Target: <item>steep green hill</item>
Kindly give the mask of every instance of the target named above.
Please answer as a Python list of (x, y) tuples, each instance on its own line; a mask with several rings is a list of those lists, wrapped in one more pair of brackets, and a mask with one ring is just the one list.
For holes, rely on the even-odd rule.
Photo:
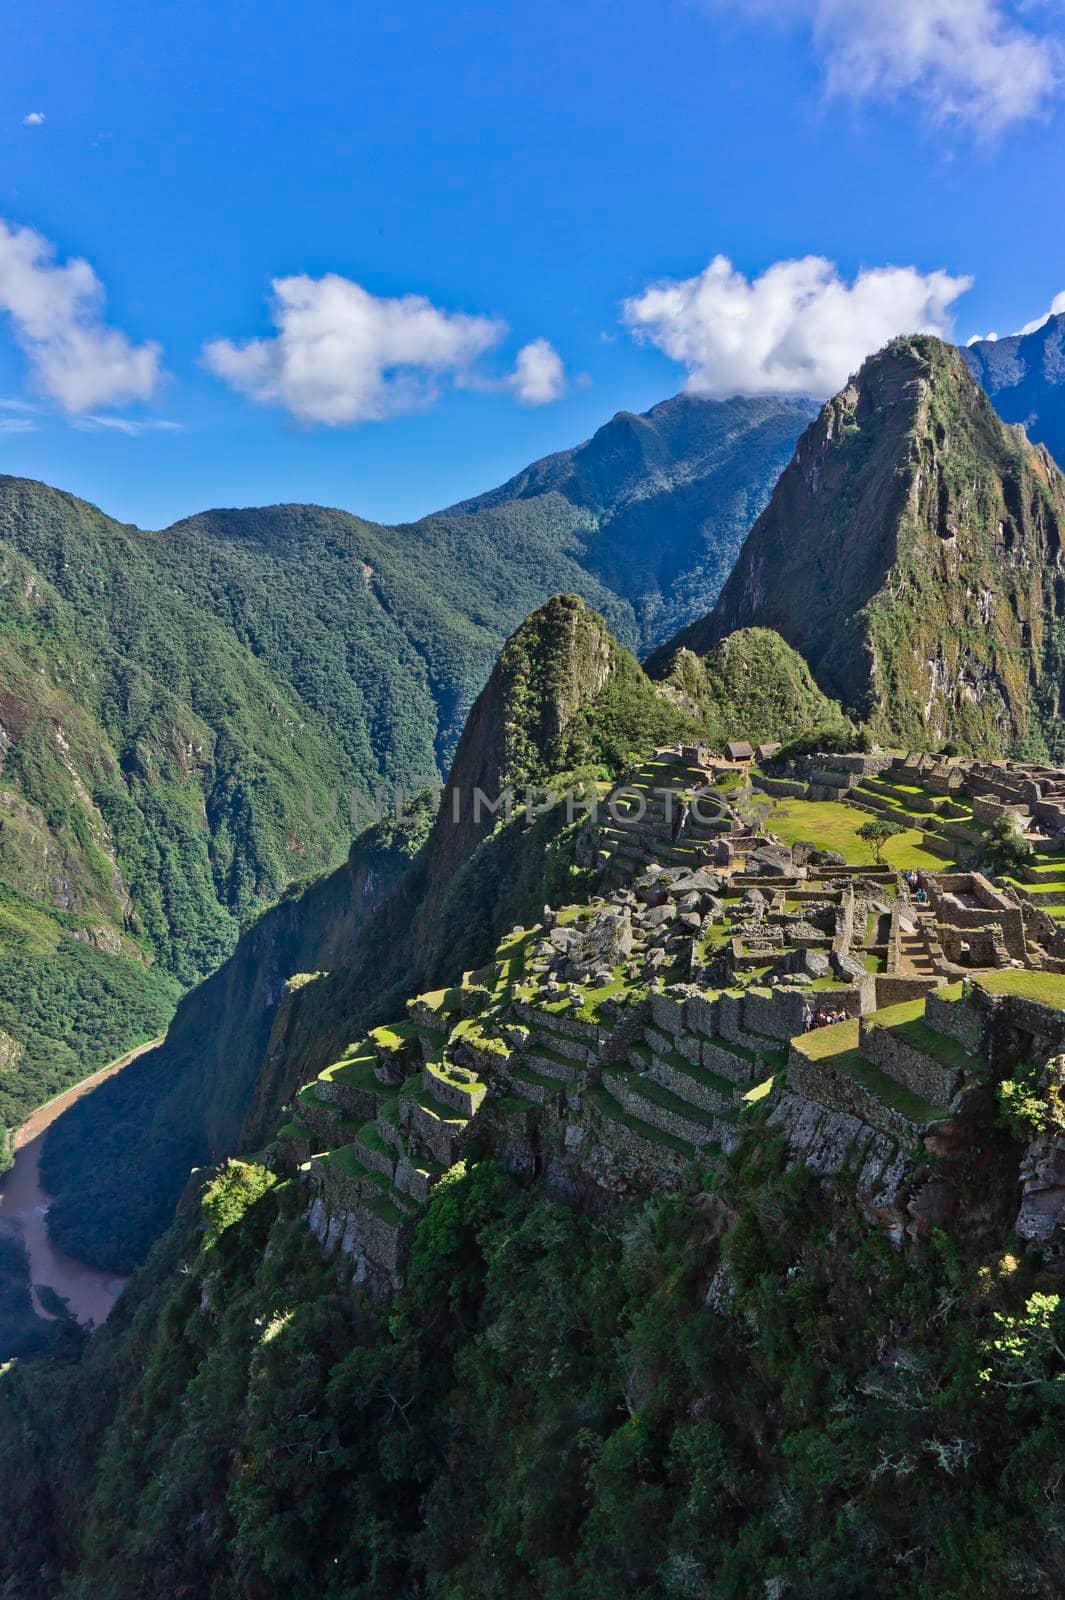
[[(522, 807), (525, 784), (618, 772), (631, 752), (705, 728), (705, 719), (656, 689), (578, 596), (558, 596), (527, 619), (508, 641), (468, 720), (434, 824), (428, 796), (411, 805), (408, 822), (384, 821), (357, 841), (346, 866), (287, 897), (246, 931), (227, 963), (183, 999), (165, 1043), (74, 1106), (48, 1134), (41, 1170), (47, 1188), (56, 1198), (49, 1218), (56, 1243), (104, 1268), (129, 1270), (165, 1224), (191, 1168), (235, 1149), (247, 1118), (252, 1140), (310, 1064), (343, 1046), (360, 1020), (385, 1018), (393, 995), (454, 968), (483, 962), (506, 926), (533, 911), (555, 873), (558, 882), (572, 871), (576, 823), (568, 824), (564, 803), (551, 808), (529, 828)], [(516, 798), (512, 821), (475, 807), (475, 791), (493, 802), (510, 786)], [(308, 972), (318, 977), (286, 994), (286, 981)], [(269, 1071), (273, 1053), (284, 1062), (275, 1085)]]
[[(340, 511), (305, 505), (207, 512), (157, 534), (118, 524), (83, 501), (36, 483), (0, 477), (0, 887), (49, 913), (48, 959), (60, 992), (83, 991), (107, 1041), (122, 1049), (160, 1021), (179, 989), (218, 968), (242, 929), (289, 884), (341, 862), (353, 832), (348, 793), (374, 794), (380, 784), (413, 791), (447, 769), (463, 723), (500, 644), (521, 618), (558, 590), (576, 591), (601, 610), (618, 636), (633, 647), (654, 641), (712, 601), (749, 523), (764, 503), (808, 413), (801, 403), (769, 401), (704, 402), (680, 397), (641, 417), (622, 412), (582, 446), (539, 462), (496, 491), (411, 525), (387, 529)], [(38, 1100), (100, 1064), (98, 1049), (79, 1046), (40, 977), (40, 947), (7, 915), (0, 917), (0, 961), (8, 957), (13, 1062), (0, 1103), (0, 1125), (15, 1125)]]
[(651, 659), (654, 671), (680, 646), (702, 654), (737, 628), (772, 627), (804, 656), (821, 688), (882, 737), (926, 748), (949, 737), (978, 752), (1063, 752), (1060, 714), (1065, 608), (1065, 480), (1047, 452), (1001, 422), (958, 351), (930, 337), (898, 339), (867, 363), (805, 433), (767, 508), (754, 527), (713, 611)]
[(804, 659), (776, 633), (767, 628), (745, 628), (729, 634), (701, 657), (685, 646), (658, 653), (649, 667), (681, 705), (703, 708), (719, 746), (726, 739), (745, 739), (753, 743), (818, 731), (842, 730), (848, 725), (839, 706), (820, 691)]
[(998, 413), (1006, 422), (1023, 424), (1031, 440), (1045, 444), (1060, 465), (1065, 468), (1065, 314), (1052, 315), (1043, 326), (1028, 334), (1019, 334), (992, 341), (983, 339), (961, 350), (973, 374), (989, 394)]
[(436, 1188), (419, 1229), (406, 1292), (383, 1302), (343, 1288), (301, 1213), (295, 1188), (259, 1166), (228, 1168), (170, 1232), (85, 1353), (0, 1373), (0, 1579), (19, 1600), (248, 1600), (402, 1600), (512, 1596), (525, 1600), (759, 1600), (766, 1595), (808, 1600), (1048, 1599), (1061, 1592), (1061, 1307), (1046, 1270), (1014, 1253), (1000, 1206), (1011, 1173), (984, 1167), (982, 1202), (994, 1221), (975, 1235), (892, 1244), (858, 1214), (846, 1182), (827, 1186), (782, 1148), (752, 1136), (705, 1193), (697, 1171), (678, 1195), (621, 1202), (603, 1216), (564, 1203), (541, 1177), (519, 1183), (488, 1159)]
[[(227, 964), (183, 999), (165, 1043), (74, 1106), (48, 1134), (41, 1171), (55, 1200), (50, 1217), (53, 1236), (73, 1254), (112, 1270), (135, 1265), (164, 1224), (192, 1166), (211, 1161), (236, 1148), (254, 1148), (271, 1132), (279, 1105), (348, 1045), (360, 1029), (391, 1018), (411, 990), (432, 987), (484, 962), (506, 930), (586, 878), (576, 850), (585, 812), (579, 797), (659, 744), (739, 732), (771, 739), (843, 722), (838, 709), (820, 695), (798, 657), (772, 635), (757, 633), (702, 663), (690, 658), (689, 693), (672, 678), (655, 685), (578, 596), (561, 594), (529, 616), (508, 640), (467, 721), (434, 821), (428, 795), (412, 807), (409, 821), (372, 828), (355, 844), (348, 865), (289, 896), (245, 933)], [(510, 791), (514, 815), (484, 806)], [(525, 810), (526, 786), (533, 785), (534, 814)], [(561, 796), (549, 805), (544, 788)]]

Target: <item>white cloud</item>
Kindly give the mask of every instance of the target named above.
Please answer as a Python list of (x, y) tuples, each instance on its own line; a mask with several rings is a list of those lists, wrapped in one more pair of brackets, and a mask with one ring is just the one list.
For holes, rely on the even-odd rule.
[(824, 67), (827, 92), (836, 96), (889, 98), (911, 94), (924, 103), (935, 121), (970, 124), (981, 135), (994, 135), (1013, 123), (1044, 112), (1062, 89), (1062, 31), (1053, 13), (1061, 8), (1031, 0), (1028, 4), (1004, 0), (706, 0), (712, 9), (740, 7), (756, 18), (796, 20), (808, 25)]
[(43, 113), (36, 111), (32, 111), (23, 118), (23, 125), (29, 127), (42, 125), (46, 119)]
[(972, 280), (940, 271), (924, 274), (912, 267), (887, 267), (864, 270), (848, 284), (831, 262), (816, 256), (776, 263), (752, 281), (736, 270), (726, 256), (718, 255), (698, 277), (655, 284), (623, 303), (622, 320), (638, 339), (651, 343), (688, 369), (687, 392), (718, 398), (739, 394), (786, 393), (825, 396), (838, 390), (863, 359), (899, 333), (923, 332), (949, 336), (951, 303), (971, 286)]
[(0, 310), (10, 316), (16, 341), (28, 359), (37, 387), (68, 413), (77, 414), (94, 408), (150, 398), (160, 380), (160, 347), (154, 343), (135, 344), (122, 332), (107, 326), (101, 318), (105, 291), (88, 262), (75, 257), (58, 266), (52, 244), (31, 228), (10, 226), (0, 220)]
[(19, 435), (31, 433), (37, 431), (37, 423), (27, 417), (0, 417), (0, 435)]
[(1038, 318), (1025, 324), (1018, 332), (1022, 335), (1032, 333), (1043, 327), (1050, 318), (1055, 315), (1065, 313), (1065, 290), (1055, 296), (1048, 311)]
[[(1024, 324), (1013, 337), (1026, 335), (1038, 331), (1055, 315), (1065, 314), (1065, 290), (1054, 297), (1048, 310), (1040, 316)], [(995, 331), (983, 335), (975, 334), (966, 340), (967, 347), (982, 342), (996, 342), (1001, 336)]]
[(546, 338), (538, 338), (522, 347), (517, 354), (514, 370), (506, 383), (521, 403), (532, 406), (550, 403), (562, 398), (566, 388), (566, 377), (563, 361), (551, 343)]
[(139, 437), (147, 433), (154, 432), (172, 433), (184, 431), (182, 424), (167, 419), (153, 418), (134, 418), (90, 414), (76, 418), (72, 425), (80, 431), (106, 430), (119, 432), (131, 437)]
[(315, 279), (303, 274), (274, 280), (272, 318), (277, 331), (274, 336), (237, 343), (221, 338), (204, 346), (204, 362), (214, 374), (257, 402), (280, 404), (301, 421), (340, 425), (380, 419), (425, 405), (435, 397), (437, 382), (446, 377), (461, 379), (477, 359), (501, 340), (507, 327), (496, 318), (443, 311), (420, 295), (378, 298), (353, 281), (334, 273)]

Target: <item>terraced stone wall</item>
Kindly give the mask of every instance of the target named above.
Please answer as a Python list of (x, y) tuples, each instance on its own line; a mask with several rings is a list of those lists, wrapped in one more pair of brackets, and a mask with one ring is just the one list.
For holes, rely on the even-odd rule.
[(799, 988), (782, 993), (779, 989), (765, 995), (749, 990), (745, 996), (743, 1007), (743, 1025), (750, 1031), (785, 1041), (803, 1032), (805, 1019), (818, 997), (816, 992)]
[(307, 1212), (308, 1225), (325, 1250), (348, 1260), (354, 1279), (382, 1292), (398, 1287), (405, 1265), (413, 1227), (410, 1221), (395, 1227), (377, 1217), (361, 1201), (353, 1186), (346, 1186), (343, 1176), (334, 1165), (316, 1175), (313, 1197)]
[(912, 1144), (917, 1131), (914, 1125), (898, 1112), (887, 1106), (871, 1091), (847, 1073), (835, 1070), (830, 1064), (809, 1060), (793, 1048), (788, 1062), (787, 1085), (791, 1092), (828, 1109), (843, 1112), (907, 1144)]
[[(999, 926), (1005, 946), (1013, 958), (1023, 960), (1025, 953), (1024, 923), (1021, 908), (998, 891), (979, 873), (927, 874), (925, 880), (937, 924), (942, 932), (947, 929), (963, 931), (989, 929), (992, 922)], [(967, 907), (948, 897), (954, 897), (963, 893), (980, 901), (978, 907)], [(990, 960), (983, 964), (994, 966), (995, 962)]]
[(807, 783), (803, 781), (771, 777), (753, 774), (751, 780), (752, 786), (775, 797), (784, 798), (805, 798), (807, 794)]
[(1065, 969), (1065, 924), (1057, 921), (1029, 900), (1022, 909), (1026, 938), (1035, 942), (1047, 953), (1051, 961), (1050, 970), (1059, 971)]
[(1065, 1013), (1053, 1007), (1015, 995), (1004, 996), (996, 1010), (996, 1032), (1001, 1039), (1001, 1023), (1030, 1036), (1032, 1056), (1045, 1057), (1065, 1050)]
[(964, 928), (937, 923), (937, 933), (942, 950), (947, 960), (954, 966), (977, 968), (995, 968), (998, 964), (995, 934), (988, 929), (970, 927)]
[(862, 1054), (893, 1080), (932, 1105), (948, 1106), (956, 1093), (960, 1078), (958, 1069), (948, 1067), (908, 1043), (895, 1029), (874, 1025), (862, 1027), (860, 1036)]
[(974, 820), (984, 826), (992, 826), (1003, 814), (1020, 812), (1025, 809), (1023, 803), (1016, 801), (1006, 802), (989, 798), (982, 795), (974, 795), (971, 802)]
[(945, 999), (933, 991), (927, 995), (925, 1005), (925, 1018), (929, 1026), (938, 1032), (955, 1039), (971, 1052), (976, 1053), (982, 1051), (990, 1018), (990, 1006), (986, 996), (974, 989), (969, 999)]

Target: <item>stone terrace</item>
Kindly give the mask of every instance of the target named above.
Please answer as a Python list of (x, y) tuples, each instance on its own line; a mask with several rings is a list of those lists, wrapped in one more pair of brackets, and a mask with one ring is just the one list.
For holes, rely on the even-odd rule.
[[(1065, 1031), (1065, 977), (1035, 967), (1022, 904), (975, 873), (922, 873), (927, 906), (894, 868), (851, 864), (812, 840), (787, 846), (751, 814), (745, 780), (717, 773), (715, 826), (691, 819), (706, 761), (678, 752), (659, 752), (621, 787), (646, 797), (638, 821), (621, 806), (598, 826), (599, 892), (586, 904), (547, 908), (536, 926), (512, 930), (489, 963), (452, 987), (413, 998), (402, 1020), (373, 1032), (300, 1092), (278, 1140), (278, 1156), (306, 1188), (309, 1223), (325, 1245), (341, 1248), (357, 1276), (384, 1287), (400, 1281), (416, 1218), (435, 1184), (471, 1150), (491, 1148), (515, 1170), (540, 1173), (583, 1204), (678, 1184), (731, 1149), (760, 1103), (800, 1156), (828, 1172), (858, 1159), (862, 1202), (897, 1235), (912, 1225), (907, 1176), (942, 1129), (964, 1117), (970, 1091), (987, 1077), (994, 1020), (1009, 1016), (1002, 1040), (1029, 1039), (1044, 1054)], [(954, 774), (920, 770), (958, 793)], [(971, 977), (959, 956), (990, 968)], [(857, 770), (857, 788), (883, 779)]]

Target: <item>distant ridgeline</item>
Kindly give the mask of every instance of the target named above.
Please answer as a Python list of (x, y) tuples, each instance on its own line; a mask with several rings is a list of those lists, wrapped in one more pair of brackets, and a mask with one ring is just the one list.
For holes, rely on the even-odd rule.
[[(0, 1127), (16, 1125), (33, 1105), (163, 1025), (181, 988), (212, 972), (231, 952), (241, 929), (289, 885), (341, 862), (350, 842), (347, 793), (388, 784), (410, 789), (446, 769), (467, 712), (506, 634), (551, 593), (574, 589), (599, 606), (629, 645), (651, 645), (710, 604), (811, 412), (803, 403), (770, 400), (707, 402), (678, 397), (642, 417), (622, 413), (585, 445), (538, 463), (493, 493), (407, 527), (383, 528), (342, 512), (304, 505), (206, 513), (156, 534), (121, 525), (76, 498), (27, 480), (0, 477), (0, 1047), (10, 1068), (0, 1073)], [(319, 798), (320, 823), (306, 818), (307, 789)], [(333, 818), (327, 798), (334, 790), (345, 797)]]
[(1031, 440), (1045, 444), (1061, 466), (1065, 467), (1065, 314), (1053, 315), (1031, 333), (978, 341), (964, 348), (962, 352), (972, 371), (991, 397), (996, 409), (1006, 422), (1023, 424)]

